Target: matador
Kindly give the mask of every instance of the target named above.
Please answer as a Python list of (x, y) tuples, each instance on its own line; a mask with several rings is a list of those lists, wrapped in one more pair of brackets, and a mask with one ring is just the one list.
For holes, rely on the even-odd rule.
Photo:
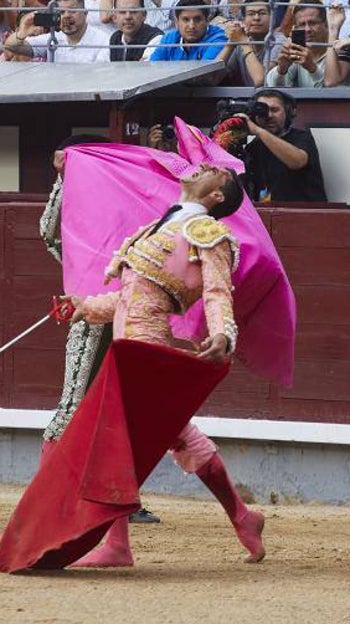
[[(106, 270), (106, 284), (116, 277), (122, 281), (120, 291), (88, 298), (83, 301), (73, 296), (72, 301), (76, 308), (72, 321), (84, 320), (91, 324), (99, 324), (113, 321), (113, 339), (123, 338), (164, 345), (175, 346), (169, 323), (169, 315), (185, 313), (199, 298), (203, 299), (208, 332), (208, 337), (197, 348), (199, 357), (221, 362), (234, 351), (238, 333), (233, 314), (231, 274), (238, 264), (239, 245), (227, 227), (217, 219), (231, 214), (240, 207), (243, 197), (243, 191), (236, 173), (203, 165), (198, 172), (182, 180), (179, 204), (174, 207), (158, 222), (153, 222), (125, 240)], [(172, 445), (171, 451), (177, 463), (187, 472), (196, 474), (222, 504), (234, 527), (239, 540), (249, 550), (248, 563), (259, 562), (266, 555), (261, 536), (265, 518), (260, 512), (249, 510), (239, 496), (228, 475), (216, 445), (190, 423), (181, 432)], [(132, 565), (133, 561), (128, 539), (127, 521), (124, 517), (114, 522), (103, 545), (74, 563), (75, 567), (102, 567)], [(158, 432), (152, 431), (149, 435), (156, 436)]]

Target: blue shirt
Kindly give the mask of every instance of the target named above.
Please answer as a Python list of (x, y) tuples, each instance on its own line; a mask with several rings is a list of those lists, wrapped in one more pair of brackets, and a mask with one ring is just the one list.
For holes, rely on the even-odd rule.
[[(210, 60), (215, 59), (224, 46), (227, 41), (227, 38), (223, 29), (214, 25), (208, 25), (206, 33), (202, 39), (194, 43), (202, 45), (184, 49), (180, 33), (178, 29), (174, 29), (166, 33), (159, 42), (160, 46), (155, 49), (149, 60), (152, 61), (161, 61), (165, 60), (169, 61), (190, 60)], [(177, 47), (159, 47), (165, 44), (177, 44), (181, 44)], [(219, 45), (211, 46), (207, 46), (206, 43), (216, 43)]]

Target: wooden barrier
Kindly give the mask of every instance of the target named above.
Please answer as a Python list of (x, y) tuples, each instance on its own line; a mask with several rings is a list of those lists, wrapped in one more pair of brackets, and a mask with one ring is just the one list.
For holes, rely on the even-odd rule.
[[(249, 373), (236, 361), (229, 375), (203, 407), (200, 413), (219, 417), (345, 423), (350, 422), (350, 214), (346, 208), (313, 205), (307, 209), (299, 207), (260, 207), (259, 212), (279, 252), (296, 294), (299, 316), (296, 349), (295, 382), (293, 388), (287, 389), (257, 378)], [(52, 294), (60, 293), (62, 288), (59, 264), (52, 258), (39, 238), (38, 223), (44, 204), (36, 202), (20, 201), (4, 201), (0, 200), (0, 335), (2, 344), (47, 313)], [(58, 399), (62, 382), (66, 327), (50, 321), (0, 357), (0, 407), (54, 409)]]
[(298, 309), (298, 324), (296, 344), (295, 378), (293, 387), (288, 389), (269, 384), (251, 375), (238, 363), (234, 364), (229, 376), (202, 409), (200, 413), (228, 417), (266, 419), (297, 420), (301, 421), (345, 423), (350, 422), (350, 252), (349, 244), (350, 226), (350, 211), (338, 209), (262, 208), (261, 215), (279, 253), (291, 282), (296, 296)]
[[(0, 264), (0, 332), (2, 345), (40, 318), (47, 314), (51, 304), (51, 295), (62, 293), (61, 274), (60, 266), (47, 251), (39, 236), (39, 219), (44, 207), (44, 203), (13, 202), (0, 202), (0, 238), (2, 253)], [(63, 376), (63, 362), (66, 327), (62, 325), (58, 326), (51, 320), (0, 356), (1, 376), (2, 377), (0, 407), (54, 408), (61, 388)]]

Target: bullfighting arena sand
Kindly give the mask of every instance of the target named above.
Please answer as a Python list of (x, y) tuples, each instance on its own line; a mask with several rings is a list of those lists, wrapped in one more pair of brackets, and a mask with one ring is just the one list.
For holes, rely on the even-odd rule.
[[(143, 500), (163, 519), (160, 525), (131, 525), (136, 567), (116, 570), (76, 570), (29, 572), (12, 575), (0, 574), (0, 622), (8, 624), (171, 624), (257, 624), (339, 624), (350, 621), (350, 506), (334, 507), (317, 505), (273, 506), (260, 507), (266, 514), (266, 542), (268, 554), (263, 564), (252, 566), (243, 563), (243, 551), (233, 535), (229, 523), (216, 502), (148, 495)], [(22, 491), (18, 486), (0, 486), (0, 531), (3, 527)]]

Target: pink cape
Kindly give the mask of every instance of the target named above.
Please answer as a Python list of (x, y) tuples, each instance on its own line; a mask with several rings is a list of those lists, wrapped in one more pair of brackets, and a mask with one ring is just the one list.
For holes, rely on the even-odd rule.
[[(106, 292), (119, 287), (116, 281), (107, 287), (103, 285), (104, 268), (125, 237), (132, 234), (137, 228), (160, 216), (169, 205), (179, 199), (179, 177), (194, 170), (203, 162), (235, 169), (239, 174), (244, 168), (243, 163), (226, 152), (195, 128), (187, 126), (180, 118), (174, 118), (179, 144), (179, 154), (167, 153), (139, 146), (118, 144), (80, 145), (67, 149), (62, 220), (64, 289), (66, 293), (84, 296)], [(296, 316), (294, 295), (276, 250), (258, 214), (247, 196), (238, 212), (224, 220), (240, 242), (241, 256), (239, 267), (233, 277), (235, 318), (240, 329), (236, 355), (251, 371), (272, 380), (288, 385), (292, 384)], [(207, 328), (201, 301), (183, 317), (173, 317), (173, 331), (176, 336), (198, 340), (204, 337)]]

